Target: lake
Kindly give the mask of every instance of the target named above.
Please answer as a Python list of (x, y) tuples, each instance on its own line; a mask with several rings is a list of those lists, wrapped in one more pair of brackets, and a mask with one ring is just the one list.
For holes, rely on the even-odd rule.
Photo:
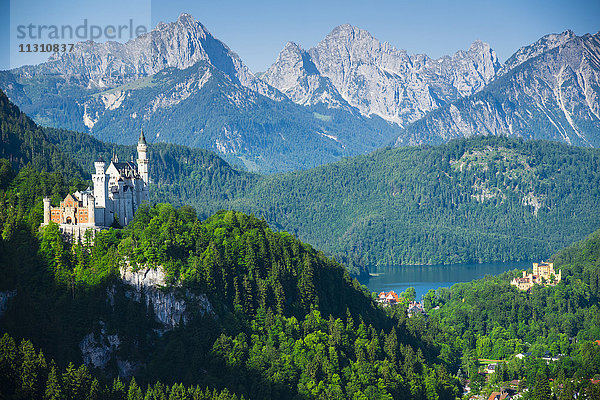
[(437, 289), (441, 287), (449, 287), (456, 283), (469, 281), (482, 278), (486, 275), (497, 275), (509, 270), (531, 268), (532, 262), (514, 262), (506, 263), (461, 264), (441, 265), (415, 265), (370, 267), (370, 271), (373, 276), (361, 279), (360, 283), (365, 285), (373, 292), (390, 291), (392, 290), (399, 294), (409, 287), (414, 287), (416, 291), (416, 299), (420, 300), (430, 289)]

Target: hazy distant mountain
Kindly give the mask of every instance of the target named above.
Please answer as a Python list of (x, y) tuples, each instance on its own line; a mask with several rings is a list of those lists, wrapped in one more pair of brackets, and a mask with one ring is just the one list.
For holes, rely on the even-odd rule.
[(388, 43), (381, 43), (368, 32), (349, 25), (342, 25), (337, 27), (314, 48), (306, 51), (289, 42), (279, 55), (277, 60), (261, 78), (287, 95), (298, 104), (324, 104), (330, 107), (345, 108), (347, 103), (365, 115), (376, 115), (401, 125), (416, 121), (427, 113), (447, 103), (479, 91), (494, 78), (500, 67), (496, 54), (488, 45), (480, 41), (474, 42), (468, 51), (459, 51), (455, 55), (433, 60), (425, 55), (408, 55), (405, 50), (397, 50)]
[(545, 36), (535, 43), (518, 50), (502, 67), (497, 78), (482, 91), (436, 110), (403, 130), (395, 144), (399, 145), (421, 143), (439, 143), (453, 138), (485, 134), (517, 136), (532, 139), (551, 139), (582, 146), (600, 147), (600, 33), (578, 37), (568, 30), (562, 34)]
[(318, 107), (307, 108), (295, 104), (279, 91), (253, 75), (236, 54), (209, 33), (204, 26), (189, 15), (183, 13), (176, 22), (167, 24), (161, 23), (152, 31), (124, 44), (112, 42), (98, 44), (90, 41), (77, 44), (73, 52), (59, 55), (37, 66), (27, 66), (0, 73), (0, 86), (10, 98), (39, 124), (88, 132), (101, 139), (125, 144), (134, 143), (141, 127), (156, 141), (164, 141), (212, 149), (232, 161), (243, 164), (250, 169), (269, 172), (306, 168), (335, 160), (341, 157), (370, 151), (395, 137), (400, 130), (381, 119), (366, 118), (352, 108), (329, 110)]

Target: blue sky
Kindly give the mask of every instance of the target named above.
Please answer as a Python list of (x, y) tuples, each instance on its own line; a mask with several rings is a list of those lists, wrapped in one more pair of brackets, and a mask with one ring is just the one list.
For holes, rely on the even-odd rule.
[(546, 34), (572, 29), (576, 34), (595, 33), (600, 29), (600, 0), (547, 1), (487, 0), (416, 0), (412, 1), (396, 0), (349, 1), (306, 0), (302, 1), (246, 0), (197, 1), (187, 0), (154, 1), (150, 0), (105, 0), (100, 2), (43, 0), (0, 0), (0, 70), (25, 63), (35, 63), (44, 59), (45, 55), (18, 54), (17, 46), (24, 41), (17, 39), (16, 25), (25, 23), (42, 24), (69, 24), (76, 26), (86, 19), (99, 26), (125, 23), (131, 18), (137, 23), (153, 28), (159, 21), (168, 22), (175, 20), (182, 11), (189, 13), (202, 23), (218, 38), (239, 54), (253, 72), (264, 71), (274, 60), (287, 41), (294, 41), (306, 49), (314, 46), (337, 25), (348, 23), (367, 30), (376, 37), (410, 53), (423, 53), (436, 57), (467, 48), (476, 38), (488, 42), (503, 61), (521, 46), (529, 44)]

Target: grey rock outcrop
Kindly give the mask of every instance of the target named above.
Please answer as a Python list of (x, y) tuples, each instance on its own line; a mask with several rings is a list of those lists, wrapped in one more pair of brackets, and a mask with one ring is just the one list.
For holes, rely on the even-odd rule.
[(117, 333), (109, 335), (106, 330), (105, 325), (101, 320), (100, 322), (101, 329), (97, 334), (93, 332), (85, 336), (79, 344), (85, 366), (102, 369), (106, 367), (108, 363), (118, 349), (121, 342)]
[(533, 44), (522, 47), (509, 58), (503, 65), (498, 74), (500, 76), (504, 75), (511, 70), (527, 61), (564, 44), (576, 37), (573, 31), (568, 30), (559, 34), (548, 34), (541, 38)]
[(8, 308), (8, 303), (11, 298), (16, 296), (17, 295), (17, 291), (15, 288), (14, 290), (0, 291), (0, 318), (2, 317)]
[(165, 330), (170, 330), (180, 325), (185, 325), (195, 312), (203, 315), (206, 313), (213, 314), (213, 308), (205, 294), (199, 295), (192, 293), (188, 290), (182, 291), (178, 288), (166, 287), (166, 275), (160, 266), (154, 269), (149, 268), (145, 268), (135, 271), (130, 268), (124, 267), (121, 271), (122, 281), (127, 285), (135, 289), (127, 294), (136, 301), (140, 301), (145, 300), (146, 306), (151, 307), (156, 320), (162, 324)]
[[(153, 334), (159, 336), (179, 326), (186, 324), (195, 315), (214, 314), (212, 306), (204, 294), (195, 294), (176, 286), (168, 286), (166, 282), (166, 276), (162, 268), (144, 268), (134, 271), (128, 266), (121, 269), (121, 280), (124, 285), (113, 285), (107, 288), (107, 303), (114, 313), (115, 304), (119, 301), (118, 296), (124, 296), (135, 302), (144, 302), (146, 308), (160, 325), (160, 329), (154, 329)], [(84, 363), (89, 367), (107, 370), (121, 377), (132, 377), (143, 365), (143, 361), (130, 352), (125, 355), (122, 348), (121, 343), (133, 343), (137, 347), (137, 339), (129, 334), (119, 331), (119, 326), (113, 326), (109, 328), (103, 320), (99, 320), (96, 329), (83, 337), (79, 344), (80, 349)], [(146, 331), (144, 335), (150, 335)]]
[(277, 88), (281, 91), (293, 101), (301, 105), (313, 105), (322, 103), (329, 107), (341, 108), (349, 110), (351, 108), (348, 103), (344, 100), (330, 80), (326, 77), (320, 75), (309, 54), (299, 46), (292, 42), (288, 42), (284, 49), (279, 54), (277, 60), (260, 78)]

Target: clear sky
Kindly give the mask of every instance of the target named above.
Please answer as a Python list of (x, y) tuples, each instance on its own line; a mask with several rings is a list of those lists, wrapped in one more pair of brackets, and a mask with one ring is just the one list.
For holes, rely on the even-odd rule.
[(337, 25), (348, 23), (367, 30), (376, 37), (410, 53), (425, 53), (432, 57), (437, 57), (467, 48), (476, 38), (488, 42), (496, 51), (502, 62), (520, 47), (531, 43), (546, 34), (572, 29), (576, 34), (595, 33), (600, 29), (600, 0), (541, 1), (515, 0), (403, 0), (339, 1), (317, 0), (290, 1), (282, 0), (231, 0), (209, 1), (177, 0), (104, 0), (100, 2), (77, 0), (0, 0), (0, 70), (26, 63), (37, 63), (46, 56), (19, 55), (16, 47), (25, 42), (17, 38), (16, 25), (21, 24), (72, 24), (74, 28), (85, 19), (102, 27), (124, 23), (131, 19), (136, 23), (153, 27), (160, 21), (169, 22), (175, 20), (182, 11), (189, 13), (206, 26), (211, 33), (239, 54), (253, 72), (264, 71), (273, 62), (287, 41), (294, 41), (306, 49), (315, 45)]

